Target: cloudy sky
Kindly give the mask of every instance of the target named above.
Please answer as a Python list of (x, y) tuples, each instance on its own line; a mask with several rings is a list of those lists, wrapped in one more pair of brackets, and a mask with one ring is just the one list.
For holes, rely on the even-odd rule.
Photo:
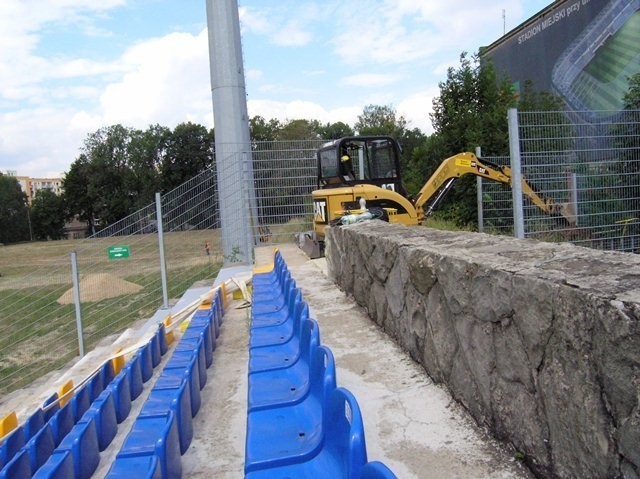
[[(117, 124), (144, 129), (153, 123), (172, 127), (187, 120), (213, 127), (210, 87), (205, 0), (0, 0), (0, 170), (34, 177), (61, 176), (77, 156), (85, 136), (103, 126)], [(548, 5), (551, 0), (239, 0), (243, 39), (249, 115), (286, 120), (302, 118), (353, 123), (366, 104), (391, 105), (422, 132), (431, 133), (429, 114), (432, 98), (438, 94), (438, 82), (445, 80), (447, 67), (456, 65), (461, 51), (474, 52), (502, 36), (504, 11), (507, 31)]]

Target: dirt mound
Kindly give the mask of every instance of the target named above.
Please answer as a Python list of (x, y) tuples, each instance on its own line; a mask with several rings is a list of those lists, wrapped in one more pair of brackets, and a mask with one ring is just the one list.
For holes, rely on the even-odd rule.
[[(124, 295), (136, 293), (143, 289), (143, 286), (124, 280), (112, 274), (103, 273), (97, 274), (88, 274), (83, 276), (79, 284), (81, 302), (92, 302)], [(56, 301), (60, 304), (73, 304), (73, 289), (69, 289)]]

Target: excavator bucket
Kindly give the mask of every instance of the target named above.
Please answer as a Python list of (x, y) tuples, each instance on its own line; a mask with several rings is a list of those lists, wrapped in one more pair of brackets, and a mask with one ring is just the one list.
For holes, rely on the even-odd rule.
[(323, 252), (320, 244), (315, 235), (314, 231), (309, 231), (296, 234), (296, 241), (299, 247), (310, 259), (314, 259), (319, 258), (323, 256)]

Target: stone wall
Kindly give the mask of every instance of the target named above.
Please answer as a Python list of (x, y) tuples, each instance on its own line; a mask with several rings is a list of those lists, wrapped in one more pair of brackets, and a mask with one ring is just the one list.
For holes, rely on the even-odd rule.
[(435, 381), (443, 383), (480, 424), (487, 426), (496, 437), (512, 444), (535, 473), (542, 477), (578, 478), (640, 477), (640, 256), (629, 254), (597, 251), (564, 244), (560, 245), (473, 233), (446, 232), (374, 221), (327, 230), (326, 251), (329, 274), (344, 291), (366, 308), (371, 318), (412, 355)]

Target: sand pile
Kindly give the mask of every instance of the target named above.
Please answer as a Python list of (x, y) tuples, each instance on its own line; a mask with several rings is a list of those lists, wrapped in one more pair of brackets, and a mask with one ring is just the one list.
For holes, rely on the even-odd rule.
[[(79, 284), (81, 302), (92, 302), (124, 295), (136, 293), (143, 289), (143, 286), (124, 280), (112, 274), (106, 273), (99, 273), (97, 274), (88, 274), (83, 276)], [(69, 289), (56, 301), (60, 304), (73, 304), (73, 289)]]

